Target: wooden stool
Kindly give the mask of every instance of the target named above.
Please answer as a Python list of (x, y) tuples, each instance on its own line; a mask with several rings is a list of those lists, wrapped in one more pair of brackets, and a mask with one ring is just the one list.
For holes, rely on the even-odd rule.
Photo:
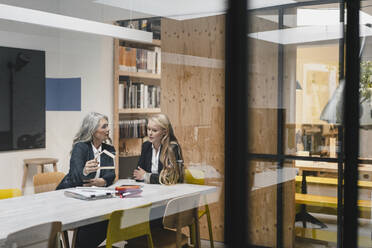
[(24, 159), (24, 171), (22, 183), (22, 194), (24, 193), (24, 189), (26, 184), (28, 171), (28, 167), (34, 165), (38, 166), (37, 167), (37, 173), (43, 173), (44, 171), (44, 166), (47, 164), (53, 164), (53, 168), (56, 173), (57, 171), (57, 165), (58, 159), (52, 158), (34, 158), (32, 159)]

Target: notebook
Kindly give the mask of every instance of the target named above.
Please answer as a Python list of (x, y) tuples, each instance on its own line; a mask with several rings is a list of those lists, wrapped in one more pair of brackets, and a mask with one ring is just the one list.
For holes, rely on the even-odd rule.
[(90, 188), (83, 189), (81, 188), (71, 188), (73, 189), (68, 189), (63, 193), (68, 197), (70, 197), (85, 200), (93, 200), (100, 199), (109, 198), (113, 197), (113, 191), (111, 190), (106, 190)]

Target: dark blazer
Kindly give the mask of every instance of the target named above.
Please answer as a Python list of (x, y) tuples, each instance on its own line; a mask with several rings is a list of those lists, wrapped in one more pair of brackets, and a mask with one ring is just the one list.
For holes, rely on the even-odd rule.
[[(142, 168), (144, 170), (149, 173), (151, 173), (152, 161), (152, 143), (148, 141), (147, 141), (142, 144), (142, 148), (140, 158), (138, 164), (138, 166)], [(157, 174), (153, 173), (151, 174), (150, 181), (151, 184), (159, 184), (159, 175), (162, 169), (163, 169), (163, 165), (161, 161), (159, 160), (158, 165), (158, 172)], [(176, 155), (176, 159), (179, 160), (179, 148), (178, 144), (171, 144), (172, 148), (175, 148)], [(160, 149), (160, 153), (161, 155), (161, 151)], [(160, 155), (159, 158), (160, 159)]]
[[(94, 159), (94, 155), (92, 145), (90, 141), (86, 142), (80, 142), (75, 144), (72, 151), (71, 155), (69, 172), (63, 179), (59, 185), (57, 186), (57, 190), (62, 189), (74, 187), (83, 185), (83, 180), (92, 179), (96, 176), (96, 172), (91, 173), (86, 176), (83, 175), (83, 169), (87, 161)], [(100, 174), (100, 178), (105, 179), (107, 186), (111, 185), (115, 178), (115, 170), (101, 170)], [(103, 152), (100, 156), (100, 166), (114, 166), (114, 160)], [(114, 154), (116, 153), (114, 147), (104, 143), (102, 143), (102, 150), (106, 150)]]

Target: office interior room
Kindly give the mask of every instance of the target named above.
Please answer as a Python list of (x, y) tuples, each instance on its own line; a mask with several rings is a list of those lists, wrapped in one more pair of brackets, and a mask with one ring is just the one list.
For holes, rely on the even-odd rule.
[[(248, 246), (263, 247), (371, 247), (371, 208), (372, 154), (370, 150), (371, 122), (370, 78), (372, 8), (370, 1), (361, 1), (359, 26), (360, 35), (350, 38), (353, 27), (344, 17), (355, 10), (337, 0), (311, 1), (304, 0), (256, 1), (174, 1), (46, 0), (20, 1), (0, 0), (0, 58), (0, 96), (1, 101), (0, 142), (0, 189), (20, 189), (27, 199), (45, 199), (36, 195), (32, 176), (56, 169), (48, 164), (43, 171), (27, 158), (52, 158), (58, 172), (68, 173), (73, 139), (86, 115), (93, 111), (108, 115), (111, 140), (116, 151), (115, 168), (117, 182), (130, 178), (138, 162), (142, 145), (146, 140), (146, 118), (163, 112), (169, 117), (182, 150), (185, 168), (207, 186), (181, 184), (167, 187), (163, 185), (145, 185), (142, 199), (132, 199), (137, 204), (125, 205), (125, 199), (110, 199), (110, 208), (98, 201), (91, 201), (101, 212), (93, 217), (88, 210), (79, 221), (62, 217), (62, 230), (71, 230), (87, 220), (100, 221), (119, 206), (144, 207), (138, 203), (160, 204), (191, 193), (204, 194), (214, 191), (216, 197), (209, 205), (211, 219), (200, 217), (200, 233), (202, 241), (208, 239), (238, 247)], [(346, 117), (358, 112), (347, 102), (359, 93), (360, 129), (352, 131), (350, 123), (343, 123), (343, 111)], [(356, 77), (350, 53), (360, 57), (360, 80)], [(358, 186), (358, 202), (350, 201), (350, 179)], [(358, 224), (352, 231), (346, 229), (351, 226), (349, 206), (359, 209), (359, 215), (351, 219)], [(350, 167), (350, 145), (358, 148), (358, 160)], [(35, 64), (36, 57), (39, 70), (45, 81), (28, 74)], [(350, 235), (356, 229), (358, 245), (346, 245)], [(359, 81), (360, 91), (350, 90), (349, 85)], [(349, 50), (353, 41), (358, 41), (359, 51)], [(349, 168), (357, 169), (358, 179), (353, 178)], [(59, 200), (59, 191), (46, 192)], [(350, 135), (360, 139), (347, 144)], [(0, 234), (8, 228), (0, 225)], [(344, 77), (353, 74), (348, 82)], [(45, 97), (39, 94), (45, 90)]]
[[(281, 4), (273, 4), (261, 9), (254, 8), (248, 12), (248, 58), (247, 79), (249, 83), (248, 94), (248, 150), (249, 158), (247, 176), (249, 197), (247, 203), (248, 235), (249, 243), (261, 247), (353, 247), (344, 245), (344, 226), (349, 224), (342, 219), (349, 213), (343, 212), (344, 194), (343, 180), (349, 176), (345, 171), (345, 157), (349, 156), (345, 149), (345, 133), (342, 112), (347, 111), (349, 106), (343, 106), (344, 98), (345, 75), (351, 71), (346, 65), (346, 16), (348, 11), (343, 2), (333, 1), (285, 1)], [(358, 200), (355, 207), (359, 209), (357, 239), (358, 247), (369, 247), (371, 228), (371, 156), (371, 98), (370, 92), (371, 54), (370, 21), (372, 17), (371, 1), (361, 1), (359, 14), (360, 34), (360, 49), (358, 55), (360, 59), (359, 114), (360, 129), (352, 134), (359, 137), (359, 142), (351, 146), (359, 146), (358, 160), (353, 167), (357, 168)]]
[[(138, 134), (134, 121), (141, 120), (158, 113), (165, 113), (169, 118), (182, 149), (185, 167), (205, 178), (206, 184), (215, 185), (219, 188), (218, 200), (209, 206), (214, 240), (224, 242), (224, 181), (225, 159), (224, 153), (225, 131), (225, 26), (227, 3), (209, 1), (202, 5), (193, 1), (181, 6), (168, 0), (159, 4), (149, 1), (95, 1), (87, 0), (79, 1), (62, 0), (0, 1), (0, 47), (45, 51), (45, 103), (45, 126), (39, 139), (43, 140), (41, 145), (26, 144), (21, 146), (19, 142), (35, 135), (34, 129), (24, 134), (20, 127), (11, 138), (12, 146), (0, 151), (0, 189), (21, 188), (25, 176), (24, 195), (34, 195), (33, 176), (39, 172), (38, 166), (29, 166), (28, 172), (24, 176), (24, 160), (35, 158), (58, 158), (57, 167), (58, 172), (68, 173), (72, 142), (85, 115), (93, 111), (107, 115), (109, 120), (110, 136), (116, 151), (116, 179), (128, 179), (137, 164), (142, 143), (146, 140), (145, 133)], [(15, 94), (13, 100), (3, 91), (4, 106), (12, 106), (13, 116), (3, 121), (1, 132), (6, 133), (11, 125), (25, 125), (24, 101)], [(20, 70), (15, 66), (10, 69), (6, 60), (1, 65), (7, 76), (0, 80), (2, 84), (18, 84), (13, 91), (22, 91), (22, 84), (28, 84), (28, 79), (22, 74), (27, 72), (27, 64)], [(127, 91), (132, 84), (139, 91), (144, 88), (148, 89), (147, 100), (123, 100), (130, 97)], [(201, 217), (201, 239), (209, 239), (207, 220)], [(125, 57), (130, 49), (135, 49), (134, 66), (126, 64)], [(124, 30), (119, 35), (110, 29), (122, 27), (127, 29), (139, 31), (130, 33)], [(2, 115), (8, 116), (11, 110), (1, 109)], [(53, 171), (53, 167), (48, 165), (44, 172)], [(128, 133), (123, 132), (126, 127), (132, 130)], [(28, 98), (37, 97), (30, 92)]]

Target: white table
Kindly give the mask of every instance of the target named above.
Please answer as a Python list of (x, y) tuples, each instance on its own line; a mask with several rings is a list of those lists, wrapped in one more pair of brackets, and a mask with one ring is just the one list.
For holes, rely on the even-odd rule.
[[(151, 203), (155, 206), (165, 205), (169, 200), (174, 198), (192, 194), (209, 194), (217, 192), (217, 187), (191, 184), (180, 184), (169, 186), (164, 185), (144, 184), (143, 191), (140, 198), (113, 198), (87, 201), (83, 200), (66, 197), (63, 190), (54, 191), (0, 200), (0, 247), (3, 247), (7, 235), (11, 233), (28, 227), (47, 222), (58, 221), (62, 221), (62, 230), (66, 230), (97, 222), (108, 219), (110, 213), (116, 210), (132, 208)], [(115, 185), (122, 185), (126, 180), (119, 180)]]

